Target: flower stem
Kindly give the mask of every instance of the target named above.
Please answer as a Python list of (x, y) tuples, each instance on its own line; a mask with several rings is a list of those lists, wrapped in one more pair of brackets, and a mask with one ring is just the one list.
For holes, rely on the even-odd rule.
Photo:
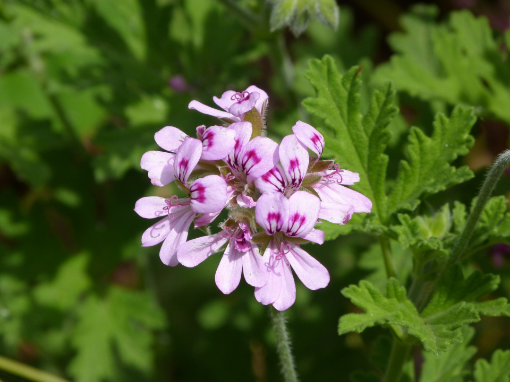
[(452, 264), (462, 260), (464, 253), (468, 247), (471, 236), (475, 228), (481, 214), (486, 204), (490, 198), (495, 187), (500, 177), (506, 168), (510, 166), (510, 150), (507, 150), (499, 155), (491, 169), (490, 169), (482, 186), (475, 205), (468, 218), (466, 224), (453, 249), (452, 252), (450, 264)]
[(271, 314), (271, 318), (275, 335), (277, 347), (277, 351), (280, 359), (282, 373), (284, 377), (284, 382), (297, 382), (298, 380), (291, 349), (291, 342), (286, 327), (286, 319), (284, 313), (277, 310), (271, 306), (270, 308)]
[(0, 369), (11, 374), (21, 377), (30, 381), (41, 382), (68, 382), (61, 378), (42, 371), (32, 367), (16, 361), (0, 356)]
[(383, 381), (384, 382), (398, 382), (401, 376), (403, 367), (406, 361), (410, 351), (411, 345), (402, 342), (394, 339), (389, 362)]
[(390, 242), (388, 238), (387, 237), (379, 236), (379, 241), (382, 251), (384, 262), (385, 267), (388, 279), (392, 277), (397, 278), (396, 274), (395, 267), (393, 259), (391, 252)]

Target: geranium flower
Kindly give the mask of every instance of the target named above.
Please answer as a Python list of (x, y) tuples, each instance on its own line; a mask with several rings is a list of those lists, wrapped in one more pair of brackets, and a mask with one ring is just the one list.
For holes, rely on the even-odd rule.
[(320, 200), (315, 196), (303, 191), (297, 191), (288, 199), (281, 193), (264, 194), (258, 199), (255, 211), (256, 222), (264, 229), (266, 234), (271, 236), (268, 246), (263, 257), (266, 271), (269, 275), (267, 283), (263, 286), (255, 288), (255, 298), (264, 305), (272, 304), (277, 310), (284, 310), (288, 308), (295, 302), (296, 290), (291, 267), (305, 286), (312, 290), (323, 288), (328, 285), (330, 277), (326, 268), (299, 246), (301, 244), (311, 241), (322, 244), (324, 240), (324, 232), (313, 229), (319, 216)]

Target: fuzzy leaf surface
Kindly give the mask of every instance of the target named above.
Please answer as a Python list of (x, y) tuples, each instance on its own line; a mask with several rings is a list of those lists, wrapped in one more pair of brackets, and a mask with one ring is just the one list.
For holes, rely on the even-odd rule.
[(483, 359), (478, 360), (475, 365), (474, 378), (475, 376), (475, 382), (508, 382), (510, 379), (510, 351), (496, 350), (493, 355), (490, 363)]

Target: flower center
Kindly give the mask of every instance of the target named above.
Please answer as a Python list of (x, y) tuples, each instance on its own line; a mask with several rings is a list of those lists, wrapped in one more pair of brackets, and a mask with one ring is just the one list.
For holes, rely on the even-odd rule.
[(250, 94), (248, 91), (244, 91), (242, 92), (238, 92), (233, 95), (232, 94), (231, 100), (235, 101), (238, 103), (240, 103), (246, 99), (249, 98)]

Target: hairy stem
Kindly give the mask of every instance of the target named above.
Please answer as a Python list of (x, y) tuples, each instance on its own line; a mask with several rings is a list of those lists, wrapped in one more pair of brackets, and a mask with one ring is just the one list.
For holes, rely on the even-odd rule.
[(273, 327), (275, 334), (277, 349), (285, 382), (297, 382), (298, 380), (291, 349), (291, 342), (286, 327), (286, 321), (284, 313), (276, 310), (271, 306), (270, 308)]
[(379, 241), (382, 251), (387, 277), (388, 279), (392, 277), (396, 278), (396, 274), (395, 267), (391, 251), (390, 242), (388, 238), (387, 237), (379, 236)]
[(20, 377), (30, 381), (39, 382), (68, 382), (61, 378), (47, 373), (37, 369), (16, 361), (0, 356), (0, 369), (6, 372)]
[(490, 169), (482, 186), (475, 205), (468, 218), (466, 224), (453, 249), (452, 252), (450, 264), (460, 261), (469, 245), (469, 241), (481, 214), (486, 204), (490, 198), (495, 187), (499, 179), (506, 168), (510, 166), (510, 150), (507, 150), (499, 155), (491, 169)]
[(252, 12), (248, 9), (244, 7), (239, 4), (238, 0), (218, 0), (226, 6), (230, 10), (235, 14), (244, 22), (249, 26), (253, 26), (257, 25), (261, 23), (261, 18), (257, 15)]
[(461, 261), (465, 258), (465, 253), (469, 246), (470, 239), (482, 212), (492, 193), (499, 179), (506, 168), (510, 166), (510, 150), (507, 150), (498, 156), (494, 164), (489, 171), (480, 191), (475, 205), (468, 217), (466, 224), (461, 234), (458, 238), (450, 256), (450, 260), (439, 273), (436, 279), (426, 284), (422, 290), (416, 305), (419, 313), (426, 307), (437, 284), (443, 276), (446, 270), (449, 267)]
[(410, 351), (411, 346), (394, 339), (389, 362), (383, 381), (384, 382), (398, 382), (401, 376), (403, 367), (406, 361)]

